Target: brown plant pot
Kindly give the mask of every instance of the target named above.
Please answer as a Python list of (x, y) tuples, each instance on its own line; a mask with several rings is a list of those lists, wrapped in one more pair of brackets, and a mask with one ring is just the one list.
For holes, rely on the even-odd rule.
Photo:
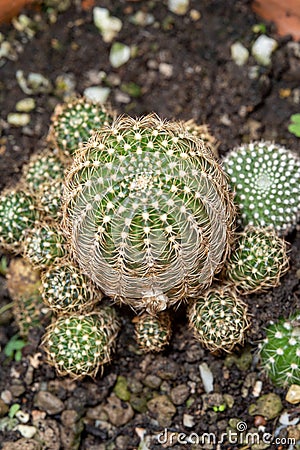
[(288, 35), (292, 36), (294, 40), (300, 40), (300, 0), (253, 0), (252, 7), (253, 11), (264, 19), (274, 22), (276, 25), (278, 34), (282, 36)]
[(4, 22), (8, 22), (9, 21), (16, 15), (26, 6), (34, 2), (34, 0), (0, 0), (0, 24)]

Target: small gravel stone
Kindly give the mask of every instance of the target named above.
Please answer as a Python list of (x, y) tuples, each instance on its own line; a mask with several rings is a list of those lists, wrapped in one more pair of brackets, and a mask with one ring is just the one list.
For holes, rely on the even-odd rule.
[(62, 445), (65, 450), (75, 450), (79, 448), (81, 435), (84, 427), (83, 423), (78, 414), (75, 410), (66, 410), (62, 412), (61, 417), (62, 426), (60, 427), (60, 431), (61, 441)]
[(167, 78), (171, 78), (173, 74), (173, 66), (170, 64), (162, 62), (162, 63), (159, 64), (158, 68), (160, 73)]
[(36, 103), (35, 105), (35, 101), (33, 98), (27, 97), (29, 98), (25, 98), (17, 102), (15, 107), (17, 112), (22, 112), (26, 113), (30, 112), (35, 109)]
[(108, 403), (103, 407), (104, 410), (108, 415), (110, 422), (117, 427), (124, 425), (130, 421), (134, 417), (134, 413), (133, 409), (129, 403), (122, 402), (115, 394), (111, 394), (108, 399)]
[(122, 27), (122, 21), (118, 18), (110, 15), (109, 9), (98, 7), (93, 8), (93, 18), (95, 26), (99, 29), (102, 35), (103, 41), (108, 43), (112, 41), (118, 34)]
[(130, 444), (131, 438), (130, 436), (122, 435), (121, 435), (116, 438), (116, 447), (120, 449), (123, 449), (130, 448)]
[(4, 417), (7, 413), (9, 409), (8, 405), (6, 404), (2, 398), (0, 400), (0, 417)]
[(195, 421), (194, 416), (188, 414), (184, 414), (183, 417), (183, 425), (188, 428), (192, 428), (195, 424)]
[(170, 11), (178, 15), (185, 15), (189, 7), (189, 0), (168, 0), (168, 7)]
[(147, 404), (148, 410), (156, 417), (161, 427), (169, 427), (172, 422), (172, 418), (176, 412), (176, 408), (171, 401), (168, 396), (164, 395), (160, 395), (150, 400)]
[(29, 413), (27, 413), (21, 410), (20, 410), (16, 412), (15, 416), (19, 421), (20, 422), (24, 424), (28, 423), (28, 422), (30, 418), (30, 417)]
[(37, 431), (36, 427), (28, 425), (20, 424), (15, 427), (14, 430), (19, 431), (21, 435), (25, 438), (31, 439), (36, 433)]
[(249, 52), (247, 48), (242, 44), (239, 42), (235, 42), (235, 43), (231, 45), (231, 56), (235, 63), (239, 66), (243, 66), (248, 60), (249, 56)]
[(25, 450), (23, 449), (30, 450), (41, 450), (42, 448), (42, 443), (32, 439), (31, 439), (22, 438), (14, 442), (8, 441), (3, 443), (2, 450)]
[(10, 392), (12, 393), (13, 397), (17, 398), (21, 396), (25, 391), (25, 387), (21, 381), (19, 380), (14, 380), (10, 387)]
[(47, 411), (47, 414), (52, 415), (60, 413), (64, 408), (64, 403), (57, 397), (49, 392), (45, 391), (39, 391), (35, 397), (35, 406), (36, 406), (43, 411)]
[(182, 384), (175, 387), (171, 390), (170, 395), (172, 402), (176, 405), (180, 405), (184, 403), (186, 401), (190, 394), (190, 390), (188, 386), (184, 384)]
[(271, 64), (271, 56), (274, 50), (278, 47), (278, 43), (274, 39), (269, 37), (265, 35), (260, 35), (253, 44), (251, 49), (252, 53), (252, 54), (258, 63), (264, 66), (267, 66)]
[(249, 414), (253, 416), (260, 415), (264, 417), (268, 420), (273, 419), (278, 416), (282, 409), (283, 408), (282, 403), (280, 398), (277, 394), (273, 393), (269, 393), (262, 396), (258, 399), (256, 403), (249, 406)]
[(300, 386), (295, 384), (292, 384), (289, 388), (289, 389), (286, 395), (286, 401), (287, 401), (292, 404), (296, 404), (300, 402)]
[(159, 377), (153, 374), (148, 374), (143, 381), (145, 385), (152, 389), (158, 389), (160, 386), (162, 382), (162, 379)]
[(129, 401), (130, 399), (130, 395), (131, 395), (128, 389), (127, 379), (123, 376), (118, 376), (117, 381), (114, 387), (113, 391), (119, 399), (123, 400), (124, 401)]
[(29, 124), (31, 119), (29, 114), (25, 113), (9, 113), (7, 117), (7, 122), (11, 125), (15, 126), (16, 127), (23, 127)]
[(128, 387), (132, 393), (137, 394), (137, 393), (141, 393), (143, 389), (143, 384), (139, 380), (134, 377), (128, 380)]
[(124, 64), (129, 61), (131, 53), (130, 47), (124, 44), (119, 42), (115, 42), (112, 46), (110, 51), (109, 58), (110, 64), (111, 64), (113, 68), (118, 68)]
[(133, 409), (138, 412), (142, 413), (146, 412), (147, 408), (147, 398), (146, 400), (145, 396), (139, 396), (135, 394), (132, 394), (130, 399), (130, 403)]
[(86, 88), (84, 91), (84, 96), (88, 99), (94, 102), (101, 104), (105, 103), (109, 95), (111, 90), (107, 87), (97, 86), (93, 86)]

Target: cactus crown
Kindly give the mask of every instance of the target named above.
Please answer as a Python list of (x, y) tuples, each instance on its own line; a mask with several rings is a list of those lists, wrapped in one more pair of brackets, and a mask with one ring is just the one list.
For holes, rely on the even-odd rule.
[(64, 167), (62, 163), (52, 152), (47, 151), (41, 154), (35, 154), (31, 159), (29, 163), (25, 168), (23, 177), (26, 184), (31, 192), (37, 192), (41, 189), (44, 184), (51, 184), (53, 180), (62, 179), (64, 175)]
[(94, 377), (102, 366), (109, 361), (119, 327), (115, 312), (112, 308), (104, 308), (100, 311), (81, 315), (61, 316), (52, 324), (48, 327), (42, 343), (48, 356), (49, 363), (55, 367), (59, 375), (69, 375), (74, 378), (81, 378), (87, 375)]
[(0, 242), (1, 246), (13, 251), (19, 250), (25, 238), (28, 229), (32, 228), (38, 218), (38, 213), (33, 199), (31, 195), (27, 193), (19, 191), (12, 190), (3, 193), (0, 197)]
[(57, 313), (88, 312), (93, 307), (96, 302), (101, 300), (102, 297), (100, 292), (97, 294), (92, 284), (88, 278), (80, 272), (80, 270), (69, 263), (52, 267), (42, 275), (42, 297), (44, 301), (51, 309)]
[(289, 266), (285, 241), (277, 236), (276, 232), (272, 229), (253, 227), (248, 226), (242, 233), (237, 234), (236, 248), (231, 254), (229, 259), (226, 264), (225, 277), (234, 284), (238, 291), (244, 294), (263, 291), (270, 288), (278, 285), (280, 277), (288, 270)]
[(64, 105), (58, 105), (52, 117), (52, 124), (49, 131), (48, 140), (56, 146), (62, 151), (63, 155), (69, 157), (73, 155), (80, 145), (80, 143), (88, 141), (93, 131), (98, 128), (111, 122), (113, 113), (108, 109), (102, 105), (97, 104), (83, 98), (79, 98)]
[(162, 350), (169, 342), (171, 335), (171, 323), (170, 316), (168, 312), (162, 312), (155, 316), (145, 313), (141, 316), (136, 319), (135, 328), (135, 336), (138, 344), (143, 352), (158, 352)]
[(161, 121), (155, 115), (136, 120), (123, 117), (94, 134), (87, 145), (83, 146), (68, 174), (65, 187), (64, 224), (69, 233), (75, 255), (81, 267), (101, 288), (108, 296), (126, 301), (133, 306), (151, 309), (158, 311), (188, 295), (195, 295), (205, 286), (210, 284), (214, 273), (221, 268), (229, 247), (233, 209), (224, 174), (210, 151), (203, 142), (189, 134), (179, 125)]
[(223, 350), (230, 352), (235, 345), (243, 343), (245, 332), (249, 326), (249, 322), (247, 316), (247, 305), (238, 298), (233, 287), (229, 285), (213, 288), (208, 290), (193, 303), (188, 309), (188, 315), (190, 328), (192, 329), (195, 337), (202, 345), (212, 351)]
[(283, 319), (267, 327), (265, 340), (260, 345), (260, 352), (261, 362), (271, 380), (278, 385), (284, 386), (292, 384), (300, 384), (300, 312), (296, 312), (289, 320)]
[(235, 192), (235, 200), (241, 211), (241, 220), (244, 225), (272, 226), (280, 233), (286, 233), (295, 227), (300, 211), (300, 159), (290, 151), (283, 147), (267, 142), (254, 142), (235, 149), (224, 159), (225, 169), (229, 175), (232, 187)]
[(24, 253), (25, 257), (36, 267), (41, 269), (56, 263), (66, 254), (66, 243), (63, 234), (55, 225), (51, 226), (42, 223), (30, 231), (26, 239)]

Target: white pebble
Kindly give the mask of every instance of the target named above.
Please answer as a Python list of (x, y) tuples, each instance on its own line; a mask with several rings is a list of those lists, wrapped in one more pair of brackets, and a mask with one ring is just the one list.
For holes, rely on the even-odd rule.
[(130, 58), (131, 52), (130, 47), (126, 45), (119, 42), (117, 42), (112, 45), (109, 57), (109, 60), (112, 66), (112, 67), (117, 68), (121, 66), (127, 62)]
[(189, 7), (189, 0), (168, 0), (168, 7), (170, 11), (178, 15), (185, 15)]
[(15, 416), (19, 421), (20, 422), (24, 424), (28, 422), (30, 417), (30, 415), (28, 413), (24, 412), (21, 410), (20, 410), (16, 412)]
[(259, 397), (260, 394), (262, 389), (262, 385), (263, 385), (262, 381), (258, 380), (255, 383), (254, 387), (253, 388), (252, 395), (255, 397)]
[(243, 66), (247, 61), (249, 57), (249, 52), (247, 48), (243, 46), (240, 42), (235, 42), (235, 43), (231, 45), (231, 56), (235, 63), (239, 66)]
[(271, 62), (271, 56), (273, 52), (278, 46), (276, 40), (265, 35), (260, 35), (254, 43), (252, 47), (252, 54), (258, 63), (264, 66), (268, 66)]
[(35, 435), (37, 431), (36, 427), (28, 425), (17, 425), (14, 429), (14, 430), (19, 431), (21, 435), (25, 438), (30, 439)]
[(103, 41), (108, 43), (112, 41), (120, 31), (122, 27), (122, 22), (119, 18), (111, 16), (108, 9), (99, 7), (95, 7), (93, 10), (93, 18), (95, 26), (99, 29), (103, 38)]
[(207, 364), (207, 363), (204, 362), (199, 365), (200, 374), (204, 388), (205, 392), (208, 393), (212, 392), (213, 390), (213, 375), (210, 369)]
[(92, 86), (87, 88), (84, 90), (84, 96), (88, 99), (92, 101), (100, 104), (105, 103), (110, 93), (110, 88), (106, 87), (96, 86)]
[(183, 425), (188, 428), (192, 428), (195, 424), (194, 416), (188, 414), (184, 414), (183, 417)]
[(30, 121), (30, 115), (26, 113), (9, 113), (7, 117), (7, 122), (11, 125), (15, 126), (16, 127), (22, 127), (28, 125)]

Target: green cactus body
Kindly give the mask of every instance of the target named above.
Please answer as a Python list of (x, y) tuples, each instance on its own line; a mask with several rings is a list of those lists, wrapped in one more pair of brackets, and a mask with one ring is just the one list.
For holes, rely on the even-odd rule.
[(271, 226), (275, 228), (277, 232), (284, 234), (295, 228), (300, 212), (300, 159), (290, 151), (278, 145), (263, 141), (243, 145), (231, 151), (224, 161), (225, 170), (229, 174), (232, 187), (235, 192), (235, 202), (239, 206), (243, 225), (252, 225), (264, 227)]
[(56, 220), (62, 217), (61, 208), (61, 201), (63, 193), (63, 180), (59, 179), (50, 183), (46, 183), (42, 186), (38, 196), (38, 200), (41, 207), (46, 216), (51, 219)]
[(20, 191), (11, 190), (1, 194), (0, 199), (0, 245), (8, 250), (15, 251), (21, 251), (28, 229), (32, 228), (37, 220), (39, 215), (35, 205), (34, 200), (30, 194)]
[(83, 98), (80, 98), (63, 105), (59, 104), (56, 108), (52, 117), (52, 125), (51, 125), (48, 137), (48, 141), (58, 147), (65, 157), (70, 158), (78, 149), (81, 143), (88, 141), (93, 131), (104, 125), (111, 123), (113, 114), (107, 107), (94, 103)]
[(105, 308), (100, 311), (82, 315), (61, 316), (52, 324), (47, 329), (42, 344), (48, 356), (49, 363), (55, 367), (59, 375), (68, 375), (74, 378), (81, 378), (87, 375), (94, 377), (102, 366), (110, 361), (111, 353), (114, 348), (117, 335), (119, 328), (119, 324), (115, 312), (112, 308)]
[(275, 286), (279, 285), (279, 279), (287, 272), (289, 265), (285, 241), (277, 236), (276, 232), (272, 229), (253, 227), (248, 226), (242, 233), (237, 234), (236, 248), (231, 254), (225, 266), (225, 277), (234, 284), (238, 291), (243, 294), (247, 294), (255, 292), (260, 292)]
[(40, 190), (44, 184), (50, 185), (54, 180), (62, 180), (64, 176), (64, 167), (62, 163), (57, 156), (56, 156), (51, 152), (47, 151), (41, 154), (35, 154), (31, 159), (28, 165), (24, 168), (24, 172), (23, 176), (25, 184), (31, 192), (39, 194)]
[(229, 352), (238, 344), (242, 344), (245, 336), (245, 332), (249, 326), (249, 322), (247, 316), (247, 305), (239, 299), (233, 287), (229, 285), (209, 289), (188, 307), (188, 311), (189, 325), (193, 332), (196, 339), (205, 347), (212, 351), (223, 350)]
[(62, 232), (58, 230), (55, 225), (51, 226), (44, 224), (38, 224), (40, 225), (34, 228), (29, 232), (25, 242), (24, 255), (35, 267), (42, 269), (58, 262), (66, 255), (66, 243)]
[(96, 292), (90, 280), (80, 272), (80, 270), (69, 263), (63, 263), (65, 264), (52, 266), (47, 272), (42, 274), (42, 297), (45, 303), (55, 312), (59, 314), (79, 312), (81, 313), (90, 311), (95, 304), (101, 300), (102, 296), (101, 292)]
[(64, 203), (64, 226), (68, 232), (75, 256), (82, 270), (109, 296), (129, 304), (133, 307), (146, 309), (153, 314), (187, 297), (198, 295), (201, 290), (211, 283), (214, 273), (221, 269), (229, 247), (233, 213), (233, 208), (224, 173), (203, 141), (192, 136), (179, 124), (164, 122), (152, 115), (136, 120), (123, 116), (111, 126), (99, 130), (82, 149), (70, 170), (66, 180)]
[(281, 386), (285, 386), (293, 384), (300, 384), (300, 312), (298, 312), (288, 320), (282, 319), (278, 322), (268, 326), (266, 330), (266, 337), (260, 346), (260, 354), (262, 366), (266, 371), (270, 379), (276, 384)]
[(146, 313), (141, 316), (136, 318), (135, 323), (135, 336), (138, 344), (143, 352), (158, 352), (162, 350), (169, 342), (171, 335), (171, 323), (170, 316), (168, 312), (162, 312), (155, 316)]

